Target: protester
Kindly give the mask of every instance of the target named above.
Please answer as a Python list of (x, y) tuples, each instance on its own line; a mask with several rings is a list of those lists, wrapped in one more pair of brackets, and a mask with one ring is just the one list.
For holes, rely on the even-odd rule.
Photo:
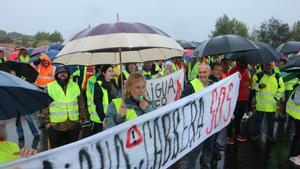
[(25, 137), (24, 139), (24, 132), (21, 119), (23, 117), (25, 118), (27, 122), (31, 132), (34, 137), (34, 139), (38, 140), (40, 137), (38, 130), (35, 125), (31, 116), (32, 115), (26, 115), (21, 117), (19, 114), (16, 118), (16, 129), (18, 136), (18, 140), (20, 141), (24, 141)]
[(228, 134), (227, 143), (230, 144), (234, 144), (234, 140), (236, 139), (238, 141), (243, 142), (247, 140), (244, 135), (240, 132), (241, 121), (243, 116), (246, 111), (250, 90), (250, 86), (252, 82), (252, 80), (246, 64), (242, 64), (238, 62), (236, 62), (236, 66), (232, 69), (229, 71), (229, 75), (231, 75), (237, 72), (241, 73), (240, 74), (240, 82), (238, 100), (235, 109), (234, 114), (234, 118), (229, 125), (227, 129), (228, 129)]
[(128, 63), (126, 64), (125, 65), (125, 70), (122, 71), (121, 76), (119, 76), (118, 79), (118, 87), (120, 90), (122, 85), (121, 82), (121, 77), (122, 75), (123, 77), (123, 85), (124, 85), (130, 74), (135, 72), (137, 71), (137, 67), (135, 63)]
[(30, 61), (30, 56), (25, 48), (20, 48), (19, 51), (19, 57), (18, 57), (20, 62), (27, 63), (31, 62)]
[(224, 72), (223, 73), (223, 68), (221, 63), (215, 62), (217, 63), (213, 63), (211, 67), (212, 67), (211, 76), (210, 74), (209, 79), (213, 81), (213, 82), (217, 82), (223, 79), (224, 77), (222, 76)]
[(44, 89), (47, 85), (49, 83), (53, 81), (54, 81), (55, 67), (56, 66), (53, 66), (51, 61), (48, 55), (44, 54), (41, 54), (40, 59), (41, 60), (40, 64), (35, 67), (37, 68), (35, 68), (39, 74), (35, 82), (36, 86), (41, 87), (39, 88)]
[(152, 71), (152, 66), (153, 64), (150, 60), (149, 62), (145, 62), (143, 66), (143, 73), (144, 77), (148, 80), (150, 79), (154, 79), (156, 78), (156, 74)]
[(182, 61), (182, 57), (176, 57), (175, 59), (174, 57), (173, 68), (173, 72), (179, 71), (180, 69), (184, 68)]
[(113, 78), (113, 66), (111, 65), (104, 65), (101, 70), (101, 73), (96, 82), (94, 88), (94, 96), (93, 96), (95, 107), (96, 105), (96, 114), (90, 114), (90, 118), (92, 121), (92, 133), (95, 134), (103, 130), (103, 125), (102, 123), (105, 117), (109, 103), (114, 99), (120, 96), (119, 91), (118, 93), (117, 87)]
[(290, 156), (289, 160), (294, 164), (298, 166), (300, 166), (300, 114), (299, 116), (300, 108), (300, 81), (298, 81), (298, 83), (290, 98), (288, 99), (287, 106), (286, 110), (289, 115), (294, 119), (295, 129), (295, 134), (293, 137), (292, 146), (291, 144), (290, 151)]
[(164, 65), (165, 65), (165, 70), (164, 75), (166, 75), (166, 76), (171, 74), (172, 72), (173, 74), (173, 67), (172, 69), (173, 63), (170, 61), (166, 61)]
[(187, 66), (188, 68), (187, 72), (188, 80), (189, 81), (190, 81), (197, 77), (198, 75), (198, 69), (201, 62), (200, 61), (201, 58), (190, 58), (190, 63), (189, 61)]
[[(179, 162), (179, 168), (182, 169), (195, 169), (196, 167), (196, 163), (199, 155), (202, 153), (201, 157), (200, 158), (200, 168), (203, 169), (210, 169), (211, 167), (211, 161), (213, 156), (214, 148), (214, 136), (211, 136), (208, 138), (198, 146), (182, 158)], [(204, 88), (213, 83), (209, 78), (211, 70), (210, 71), (210, 66), (207, 64), (203, 63), (199, 65), (198, 73), (198, 78), (196, 78), (190, 82), (186, 84), (184, 89), (182, 93), (182, 97), (185, 97), (194, 93), (200, 91)]]
[(282, 97), (285, 89), (284, 84), (282, 78), (280, 74), (274, 71), (272, 63), (268, 63), (270, 64), (264, 64), (263, 67), (263, 72), (260, 72), (254, 75), (253, 80), (253, 87), (256, 91), (256, 118), (254, 136), (251, 138), (254, 140), (258, 140), (260, 136), (261, 126), (264, 116), (266, 116), (268, 122), (267, 139), (270, 142), (274, 142), (274, 137), (273, 132), (274, 128), (275, 114), (277, 110), (277, 106), (281, 106), (280, 103)]
[(53, 100), (53, 101), (48, 108), (43, 109), (43, 122), (45, 125), (48, 132), (48, 136), (50, 143), (50, 147), (54, 148), (70, 143), (77, 141), (80, 129), (80, 125), (86, 118), (86, 110), (85, 105), (79, 86), (74, 82), (70, 78), (70, 74), (65, 66), (60, 66), (56, 68), (55, 76), (55, 80), (47, 85), (47, 91), (49, 95)]
[(5, 127), (5, 123), (0, 122), (0, 164), (4, 163), (21, 158), (25, 157), (29, 157), (36, 154), (37, 152), (37, 151), (29, 147), (24, 147), (20, 150), (19, 146), (16, 143), (9, 141), (6, 140)]
[(164, 75), (165, 70), (165, 66), (163, 60), (159, 60), (157, 61), (156, 61), (154, 65), (155, 71), (157, 75), (157, 77), (163, 77)]
[(107, 129), (113, 127), (126, 121), (129, 121), (134, 119), (146, 113), (150, 112), (155, 109), (153, 102), (149, 101), (145, 98), (146, 86), (146, 80), (144, 76), (138, 73), (132, 73), (127, 80), (125, 86), (124, 93), (125, 97), (123, 103), (122, 98), (119, 98), (113, 99), (109, 106), (107, 110), (107, 113), (105, 119), (105, 128)]

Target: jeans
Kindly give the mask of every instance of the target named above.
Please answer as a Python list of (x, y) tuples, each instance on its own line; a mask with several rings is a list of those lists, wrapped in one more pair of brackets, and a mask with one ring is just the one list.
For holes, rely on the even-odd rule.
[(267, 136), (273, 138), (273, 134), (275, 118), (275, 112), (263, 112), (257, 111), (256, 113), (257, 117), (256, 115), (255, 130), (255, 136), (259, 136), (261, 131), (261, 125), (264, 118), (266, 116), (268, 124), (267, 129)]
[[(35, 126), (33, 121), (31, 115), (26, 115), (24, 116), (23, 116), (26, 120), (33, 135), (33, 136), (37, 136), (39, 135), (38, 131)], [(24, 133), (21, 121), (21, 117), (19, 115), (16, 119), (16, 130), (19, 137), (20, 139), (20, 137), (24, 137)]]
[(295, 135), (293, 137), (292, 146), (291, 144), (290, 152), (290, 156), (292, 156), (292, 157), (300, 155), (300, 120), (295, 119), (294, 121), (295, 125)]

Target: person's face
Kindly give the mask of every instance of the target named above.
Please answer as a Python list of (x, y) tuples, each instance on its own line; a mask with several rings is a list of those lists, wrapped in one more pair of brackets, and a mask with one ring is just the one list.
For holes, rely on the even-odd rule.
[(175, 63), (178, 64), (182, 62), (182, 58), (175, 58)]
[(169, 64), (167, 66), (166, 64), (166, 68), (165, 72), (166, 70), (166, 75), (170, 74), (171, 72), (172, 74), (172, 66), (173, 65)]
[(137, 79), (139, 80), (135, 83), (134, 84), (130, 89), (130, 93), (133, 98), (138, 99), (139, 99), (140, 96), (144, 96), (145, 94), (146, 88), (146, 84), (144, 80), (142, 79)]
[(45, 60), (40, 61), (42, 62), (42, 65), (46, 67), (49, 66), (49, 61)]
[(22, 55), (25, 56), (26, 54), (26, 50), (25, 49), (21, 49), (19, 52), (21, 56)]
[(264, 67), (265, 72), (269, 74), (271, 74), (273, 70), (273, 66), (270, 62), (269, 64), (265, 64)]
[(136, 65), (134, 64), (129, 64), (128, 67), (129, 73), (133, 73), (136, 72)]
[(221, 65), (217, 65), (215, 66), (214, 67), (212, 73), (216, 78), (221, 78), (222, 76), (223, 71), (223, 67)]
[(210, 76), (210, 71), (208, 67), (206, 66), (199, 66), (198, 72), (199, 78), (203, 83), (207, 83), (208, 82), (209, 74)]
[(279, 61), (278, 64), (279, 67), (282, 71), (285, 67), (285, 62), (281, 61)]
[(111, 81), (113, 79), (114, 71), (113, 73), (113, 69), (114, 68), (110, 67), (105, 71), (107, 72), (103, 73), (104, 77), (106, 80), (107, 81)]
[(68, 73), (66, 72), (61, 72), (57, 74), (57, 78), (61, 80), (66, 80), (68, 77)]
[(144, 65), (144, 67), (143, 67), (145, 71), (150, 71), (152, 66), (152, 62), (145, 62)]

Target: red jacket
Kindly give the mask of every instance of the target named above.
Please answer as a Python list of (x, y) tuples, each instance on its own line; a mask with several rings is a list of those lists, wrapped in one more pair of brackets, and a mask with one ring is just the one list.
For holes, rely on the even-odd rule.
[(238, 97), (238, 101), (247, 101), (249, 96), (250, 91), (250, 87), (252, 80), (249, 71), (248, 72), (247, 68), (242, 68), (240, 64), (240, 63), (237, 62), (235, 67), (229, 71), (229, 75), (234, 74), (236, 72), (240, 72), (240, 73), (242, 77), (240, 81), (239, 93)]

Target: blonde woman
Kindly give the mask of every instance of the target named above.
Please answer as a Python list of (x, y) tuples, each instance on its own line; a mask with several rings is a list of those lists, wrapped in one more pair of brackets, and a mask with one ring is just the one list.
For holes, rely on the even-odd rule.
[(126, 82), (124, 90), (125, 94), (124, 93), (125, 96), (124, 101), (125, 99), (125, 104), (123, 103), (122, 98), (119, 98), (113, 99), (109, 106), (107, 110), (107, 114), (106, 114), (104, 127), (107, 129), (113, 127), (126, 121), (129, 121), (134, 119), (144, 114), (154, 110), (155, 108), (154, 103), (145, 99), (146, 89), (146, 80), (144, 76), (138, 73), (131, 73), (129, 77)]

